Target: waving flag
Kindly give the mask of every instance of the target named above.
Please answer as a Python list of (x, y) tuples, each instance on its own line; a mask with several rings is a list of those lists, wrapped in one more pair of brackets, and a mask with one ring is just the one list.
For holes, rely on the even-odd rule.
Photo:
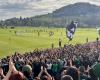
[(69, 39), (70, 42), (73, 38), (73, 36), (75, 32), (77, 26), (77, 22), (72, 21), (70, 25), (66, 28), (66, 34)]

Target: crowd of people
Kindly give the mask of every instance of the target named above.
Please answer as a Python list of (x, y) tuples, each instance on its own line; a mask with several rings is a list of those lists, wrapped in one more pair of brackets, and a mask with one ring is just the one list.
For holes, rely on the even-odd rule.
[(54, 48), (50, 49), (40, 50), (37, 49), (32, 52), (26, 52), (25, 54), (21, 54), (17, 52), (15, 52), (15, 54), (11, 56), (8, 56), (5, 58), (0, 59), (0, 79), (3, 80), (100, 80), (100, 63), (99, 65), (100, 59), (100, 42), (91, 42), (84, 44), (68, 45), (64, 45), (64, 47)]

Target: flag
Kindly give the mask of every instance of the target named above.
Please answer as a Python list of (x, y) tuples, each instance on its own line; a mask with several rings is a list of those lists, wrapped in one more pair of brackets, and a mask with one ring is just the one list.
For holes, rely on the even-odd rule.
[(70, 25), (69, 24), (67, 28), (66, 26), (66, 34), (70, 42), (73, 38), (73, 36), (75, 32), (77, 26), (77, 22), (72, 21)]

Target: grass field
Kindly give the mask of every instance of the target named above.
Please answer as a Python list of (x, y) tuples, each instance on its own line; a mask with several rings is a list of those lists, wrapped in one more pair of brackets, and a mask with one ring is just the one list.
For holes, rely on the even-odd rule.
[[(54, 47), (58, 47), (59, 38), (61, 38), (62, 42), (63, 45), (68, 43), (68, 38), (67, 40), (66, 35), (65, 28), (31, 28), (33, 27), (28, 28), (24, 27), (24, 28), (7, 29), (0, 29), (0, 57), (2, 57), (13, 54), (15, 51), (23, 53), (27, 51), (29, 52), (32, 51), (37, 48), (41, 49), (42, 47), (42, 49), (47, 48), (51, 48), (51, 44), (54, 43)], [(85, 29), (78, 28), (80, 29), (77, 29), (75, 34), (74, 37), (73, 41), (69, 42), (72, 44), (81, 43), (85, 43), (86, 41), (87, 36), (89, 40), (90, 41), (95, 41), (97, 36), (98, 38), (99, 36), (96, 30), (96, 29), (91, 28), (93, 29), (83, 28)], [(54, 32), (54, 35), (50, 37), (49, 34), (50, 31)], [(39, 33), (36, 31), (40, 31)]]

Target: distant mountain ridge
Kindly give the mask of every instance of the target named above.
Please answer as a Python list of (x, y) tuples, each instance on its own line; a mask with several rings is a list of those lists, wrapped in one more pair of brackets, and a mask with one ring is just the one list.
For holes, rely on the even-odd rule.
[(50, 13), (43, 15), (33, 17), (27, 18), (21, 18), (23, 17), (18, 18), (14, 18), (8, 19), (4, 21), (1, 21), (0, 23), (1, 25), (14, 26), (33, 26), (37, 27), (41, 26), (56, 27), (66, 27), (68, 23), (69, 24), (72, 20), (76, 20), (78, 21), (80, 25), (79, 27), (93, 27), (100, 26), (100, 6), (99, 6), (92, 4), (88, 3), (84, 3), (80, 2), (82, 3), (77, 3), (68, 5), (56, 10), (51, 13)]
[(53, 12), (54, 15), (57, 16), (61, 16), (59, 15), (66, 16), (79, 16), (84, 15), (95, 14), (100, 13), (100, 6), (98, 6), (88, 3), (74, 3), (76, 4), (72, 4), (61, 8)]

